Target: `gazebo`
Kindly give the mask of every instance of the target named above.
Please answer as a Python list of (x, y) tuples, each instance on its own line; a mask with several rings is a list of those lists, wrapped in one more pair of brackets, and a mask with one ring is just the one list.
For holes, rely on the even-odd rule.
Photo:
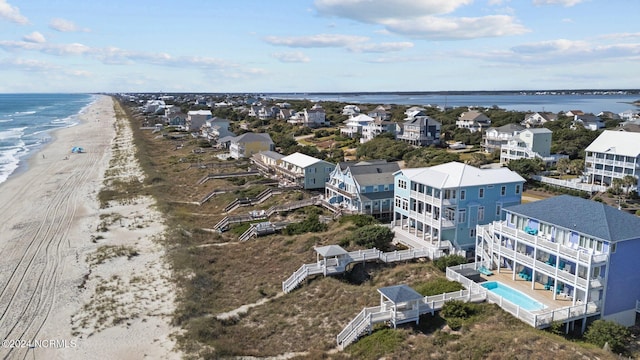
[(377, 290), (381, 295), (380, 301), (381, 303), (381, 311), (389, 311), (392, 313), (391, 322), (394, 328), (399, 324), (415, 321), (417, 325), (419, 323), (420, 309), (420, 302), (425, 297), (407, 285), (402, 285), (398, 285), (380, 288)]
[[(341, 247), (337, 245), (327, 245), (329, 246), (316, 247), (314, 248), (317, 254), (317, 263), (321, 265), (323, 269), (323, 273), (326, 277), (327, 273), (327, 267), (331, 266), (339, 268), (344, 266), (341, 261), (349, 253)], [(335, 272), (334, 270), (329, 273)], [(322, 257), (322, 259), (319, 258)]]

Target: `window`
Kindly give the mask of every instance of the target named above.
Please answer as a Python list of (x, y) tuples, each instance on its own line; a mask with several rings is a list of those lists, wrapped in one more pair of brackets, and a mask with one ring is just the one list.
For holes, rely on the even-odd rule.
[(469, 237), (470, 236), (472, 238), (476, 237), (476, 230), (475, 228), (471, 228), (470, 231)]
[(479, 198), (484, 198), (484, 188), (480, 188), (479, 191)]
[(501, 204), (496, 204), (496, 216), (499, 216), (497, 217), (501, 216)]
[(466, 222), (466, 211), (465, 209), (461, 209), (460, 211), (459, 209), (459, 214), (458, 221), (459, 223), (463, 223)]
[(506, 194), (506, 186), (501, 186), (501, 196), (505, 196)]
[(520, 194), (521, 189), (521, 185), (517, 184), (519, 185), (516, 185), (515, 192), (516, 194)]
[(477, 219), (480, 223), (480, 221), (484, 221), (484, 207), (480, 207), (479, 206), (477, 215), (478, 219)]
[(402, 189), (407, 189), (407, 184), (405, 180), (398, 180), (398, 187)]
[(460, 190), (460, 200), (465, 200), (466, 194), (466, 190)]
[(610, 253), (614, 253), (616, 252), (617, 244), (618, 243), (612, 243), (610, 249)]

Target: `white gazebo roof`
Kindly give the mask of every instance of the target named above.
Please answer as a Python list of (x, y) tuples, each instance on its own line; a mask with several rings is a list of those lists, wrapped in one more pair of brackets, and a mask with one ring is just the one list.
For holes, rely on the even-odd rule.
[(325, 258), (343, 255), (349, 253), (341, 247), (337, 245), (327, 245), (329, 246), (318, 247), (314, 248), (317, 253)]
[(425, 297), (407, 285), (402, 285), (398, 285), (381, 288), (378, 289), (378, 292), (383, 296), (395, 304), (413, 301), (419, 300)]

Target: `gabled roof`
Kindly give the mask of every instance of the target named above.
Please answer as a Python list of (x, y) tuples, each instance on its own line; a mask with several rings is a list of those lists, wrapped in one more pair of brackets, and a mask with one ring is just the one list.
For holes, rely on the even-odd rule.
[(373, 164), (362, 164), (354, 166), (349, 166), (348, 170), (355, 179), (357, 183), (361, 186), (373, 185), (390, 184), (394, 183), (394, 173), (400, 170), (399, 164), (396, 162), (389, 162), (391, 163)]
[(239, 143), (260, 142), (264, 142), (273, 143), (272, 139), (270, 138), (269, 134), (265, 133), (255, 133), (249, 132), (241, 135), (237, 136), (233, 139), (233, 141)]
[(438, 188), (442, 189), (449, 188), (486, 185), (500, 184), (518, 182), (524, 183), (525, 179), (513, 171), (507, 168), (487, 169), (481, 169), (465, 164), (457, 162), (450, 162), (448, 163), (430, 167), (405, 169), (401, 170), (403, 175), (413, 181)]
[(640, 218), (602, 203), (568, 195), (562, 195), (547, 199), (514, 206), (505, 209), (510, 212), (522, 215), (601, 239), (613, 242), (640, 238)]
[(340, 165), (340, 169), (344, 171), (346, 169), (351, 166), (371, 165), (374, 164), (386, 164), (387, 162), (386, 160), (382, 159), (377, 159), (373, 160), (353, 161), (346, 161), (337, 163), (339, 167)]
[(422, 295), (407, 285), (398, 285), (380, 288), (379, 287), (378, 292), (393, 303), (395, 304), (407, 302), (412, 301), (420, 300), (424, 297)]
[(605, 130), (584, 150), (588, 152), (607, 153), (636, 157), (640, 155), (640, 133), (634, 132), (615, 131)]
[(505, 133), (512, 134), (517, 131), (521, 131), (525, 129), (525, 127), (521, 126), (522, 125), (510, 123), (499, 127), (496, 127), (488, 129), (489, 130), (494, 129), (498, 131), (500, 133)]
[(476, 110), (471, 110), (461, 114), (458, 119), (458, 120), (465, 121), (469, 121), (486, 122), (491, 120), (484, 114)]
[(279, 160), (286, 156), (284, 155), (274, 151), (269, 151), (271, 150), (267, 151), (260, 151), (259, 153), (255, 154), (254, 155), (254, 156), (259, 155), (269, 158), (277, 160)]
[(305, 168), (319, 162), (324, 162), (323, 160), (301, 153), (297, 152), (290, 155), (286, 156), (281, 159), (283, 163), (284, 162), (292, 164), (301, 168)]

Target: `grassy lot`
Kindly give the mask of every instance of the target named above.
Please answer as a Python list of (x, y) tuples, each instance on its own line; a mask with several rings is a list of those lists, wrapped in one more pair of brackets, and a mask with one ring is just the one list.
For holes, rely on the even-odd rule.
[[(276, 356), (286, 354), (297, 354), (297, 358), (363, 358), (500, 359), (504, 358), (535, 359), (615, 358), (610, 354), (578, 342), (571, 342), (552, 334), (530, 328), (492, 305), (481, 304), (473, 317), (457, 331), (450, 330), (439, 316), (424, 315), (419, 325), (407, 325), (396, 330), (382, 328), (339, 353), (335, 351), (335, 336), (363, 307), (379, 305), (378, 287), (401, 284), (418, 287), (431, 280), (444, 278), (444, 274), (428, 261), (414, 261), (392, 265), (371, 263), (355, 265), (346, 275), (337, 277), (311, 277), (290, 294), (280, 295), (282, 282), (303, 264), (315, 261), (314, 247), (336, 243), (356, 228), (351, 222), (331, 222), (326, 232), (293, 236), (273, 235), (257, 238), (241, 243), (237, 242), (237, 232), (230, 231), (220, 234), (202, 229), (209, 229), (224, 216), (223, 209), (228, 203), (252, 190), (231, 180), (211, 180), (197, 186), (198, 180), (209, 173), (242, 171), (247, 165), (221, 169), (221, 165), (233, 163), (215, 158), (216, 151), (207, 149), (202, 153), (191, 152), (200, 145), (194, 140), (171, 140), (141, 129), (134, 121), (133, 126), (139, 161), (147, 176), (145, 183), (134, 189), (156, 197), (159, 209), (165, 214), (168, 230), (165, 244), (178, 292), (178, 303), (172, 322), (183, 330), (177, 335), (179, 347), (192, 359), (214, 359), (231, 356)], [(280, 195), (254, 207), (240, 207), (233, 214), (259, 209), (309, 196), (298, 191)], [(254, 304), (267, 299), (265, 303), (227, 320), (218, 320), (216, 316), (248, 304)], [(201, 206), (193, 204), (215, 189), (230, 189), (227, 193), (215, 196)], [(280, 215), (287, 218), (304, 216), (304, 209)], [(214, 164), (206, 169), (192, 164)], [(119, 112), (131, 117), (127, 108)]]

